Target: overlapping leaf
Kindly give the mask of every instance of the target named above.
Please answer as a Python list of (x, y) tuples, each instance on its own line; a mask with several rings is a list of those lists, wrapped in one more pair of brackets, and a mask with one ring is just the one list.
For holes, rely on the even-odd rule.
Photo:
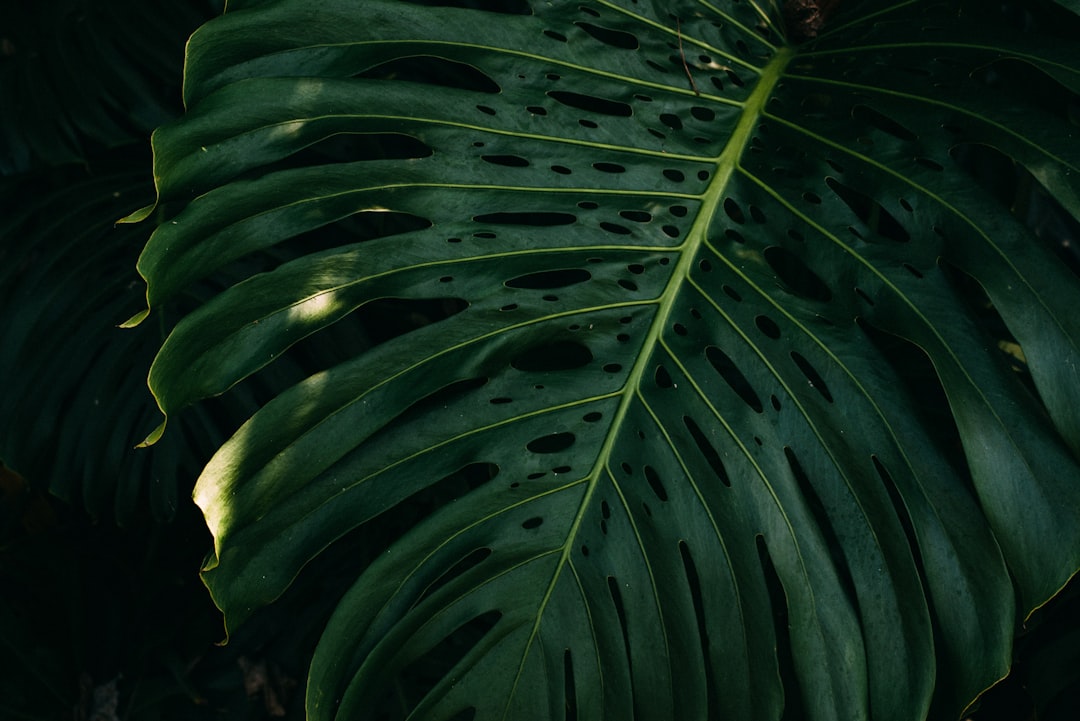
[(950, 2), (846, 2), (812, 42), (787, 45), (775, 9), (753, 3), (525, 2), (480, 10), (410, 2), (237, 2), (191, 39), (185, 82), (188, 116), (154, 136), (160, 198), (191, 202), (155, 232), (140, 261), (152, 309), (255, 252), (283, 246), (299, 257), (234, 285), (187, 316), (163, 345), (150, 382), (166, 414), (227, 389), (305, 344), (341, 342), (334, 328), (361, 327), (376, 343), (280, 392), (216, 453), (195, 490), (217, 544), (204, 576), (231, 627), (280, 595), (309, 560), (370, 519), (401, 514), (423, 496), (452, 496), (387, 544), (339, 603), (310, 669), (307, 710), (312, 718), (776, 718), (786, 704), (802, 704), (810, 718), (924, 718), (930, 709), (951, 715), (1007, 669), (1016, 585), (1024, 612), (1049, 598), (1080, 565), (1076, 279), (1046, 244), (971, 176), (971, 157), (999, 157), (1065, 217), (1077, 216), (1080, 160), (1071, 110), (1080, 79), (1072, 46), (1053, 35), (1077, 20), (1055, 7), (1050, 31), (1017, 33), (1004, 17)]

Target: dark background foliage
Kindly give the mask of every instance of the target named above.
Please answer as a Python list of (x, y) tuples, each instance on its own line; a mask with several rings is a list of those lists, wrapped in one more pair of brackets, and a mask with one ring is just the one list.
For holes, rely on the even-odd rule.
[[(257, 385), (186, 414), (181, 428), (151, 450), (133, 449), (157, 420), (144, 380), (165, 323), (128, 331), (115, 327), (143, 306), (143, 288), (133, 268), (150, 228), (114, 225), (115, 220), (154, 199), (147, 137), (154, 128), (179, 114), (184, 42), (193, 29), (222, 10), (216, 0), (52, 0), (0, 3), (0, 460), (0, 637), (0, 719), (219, 719), (300, 718), (303, 679), (324, 612), (344, 590), (334, 586), (334, 567), (380, 547), (379, 539), (412, 524), (407, 517), (374, 524), (305, 571), (312, 582), (297, 584), (279, 603), (257, 616), (221, 648), (222, 623), (197, 574), (211, 539), (189, 495), (192, 482), (211, 452), (262, 399)], [(1017, 638), (1014, 673), (987, 693), (972, 713), (979, 721), (1075, 718), (1080, 705), (1080, 586), (1075, 582), (1032, 618)], [(968, 159), (973, 176), (1022, 207), (1030, 224), (1076, 269), (1078, 229), (1016, 174), (1001, 172), (991, 154)], [(361, 336), (378, 337), (410, 323), (413, 309), (386, 307), (367, 320)], [(424, 496), (402, 513), (420, 515), (440, 500)], [(296, 363), (324, 364), (299, 352)]]

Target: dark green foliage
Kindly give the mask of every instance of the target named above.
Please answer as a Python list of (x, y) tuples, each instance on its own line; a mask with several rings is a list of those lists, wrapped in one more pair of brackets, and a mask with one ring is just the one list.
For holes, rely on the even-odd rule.
[[(107, 714), (113, 698), (121, 719), (300, 718), (305, 674), (310, 718), (788, 718), (950, 719), (1015, 662), (1015, 673), (971, 711), (974, 719), (1073, 718), (1077, 699), (1075, 584), (1038, 611), (1080, 565), (1078, 318), (1080, 56), (1076, 3), (790, 2), (786, 25), (777, 3), (388, 1), (235, 0), (190, 40), (184, 78), (185, 115), (154, 135), (155, 200), (144, 133), (179, 113), (181, 47), (213, 3), (95, 3), (76, 0), (0, 8), (0, 93), (0, 218), (0, 458), (21, 473), (0, 475), (0, 717), (45, 719)], [(193, 571), (208, 541), (187, 493), (202, 470), (195, 493), (214, 538), (204, 577), (230, 628), (229, 647)], [(170, 423), (150, 448), (133, 448), (157, 422), (143, 382), (156, 352), (150, 384)], [(147, 320), (132, 265), (153, 228), (140, 262), (151, 312)]]
[[(757, 3), (324, 3), (313, 17), (303, 2), (237, 2), (191, 39), (185, 82), (186, 117), (154, 134), (159, 201), (177, 204), (139, 259), (152, 312), (251, 255), (282, 247), (296, 258), (231, 286), (177, 323), (151, 368), (150, 385), (168, 417), (247, 378), (262, 379), (298, 347), (333, 347), (388, 303), (418, 318), (277, 393), (215, 454), (194, 491), (216, 541), (204, 575), (231, 628), (288, 590), (303, 567), (378, 517), (400, 519), (435, 488), (460, 489), (354, 565), (355, 584), (337, 606), (312, 664), (307, 711), (314, 718), (351, 718), (372, 708), (414, 717), (776, 718), (797, 703), (810, 719), (950, 717), (1007, 670), (1015, 622), (1059, 590), (1080, 564), (1077, 277), (1046, 217), (1072, 229), (1080, 212), (1075, 106), (1080, 73), (1072, 43), (1080, 22), (1062, 8), (916, 2), (807, 3), (784, 24), (777, 6)], [(1004, 166), (989, 185), (980, 165)]]

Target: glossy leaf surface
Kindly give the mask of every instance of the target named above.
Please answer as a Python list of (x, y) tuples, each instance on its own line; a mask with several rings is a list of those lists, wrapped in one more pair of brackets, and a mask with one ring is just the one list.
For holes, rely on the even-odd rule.
[[(1080, 215), (1080, 155), (1074, 110), (1080, 75), (1067, 33), (1077, 17), (1048, 5), (1023, 34), (1006, 17), (950, 2), (844, 2), (812, 41), (790, 45), (772, 5), (733, 3), (572, 2), (492, 3), (492, 11), (412, 2), (237, 2), (191, 38), (185, 80), (186, 118), (154, 135), (159, 197), (189, 203), (155, 232), (140, 261), (152, 310), (253, 253), (280, 246), (296, 257), (224, 290), (179, 322), (157, 356), (149, 381), (166, 415), (218, 393), (345, 326), (363, 329), (364, 348), (275, 395), (216, 453), (195, 490), (217, 544), (203, 575), (231, 628), (282, 594), (309, 561), (354, 529), (432, 495), (445, 499), (386, 544), (337, 605), (310, 669), (309, 717), (351, 719), (396, 705), (394, 683), (414, 690), (397, 714), (411, 718), (778, 718), (786, 705), (801, 704), (810, 719), (924, 719), (930, 709), (951, 716), (1006, 671), (1019, 594), (1021, 616), (1051, 596), (1080, 566), (1077, 280), (1051, 239), (1010, 208), (1023, 190), (1068, 223)], [(986, 187), (979, 163), (1008, 167), (1006, 187)]]

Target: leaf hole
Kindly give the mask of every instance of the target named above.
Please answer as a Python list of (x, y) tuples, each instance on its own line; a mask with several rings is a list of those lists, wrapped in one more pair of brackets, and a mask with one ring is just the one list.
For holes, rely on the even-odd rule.
[[(630, 643), (629, 632), (625, 608), (618, 583), (614, 576), (607, 576), (608, 591), (613, 603), (622, 633), (625, 655), (628, 666), (632, 667), (632, 658), (630, 648)], [(633, 673), (631, 667), (631, 678), (633, 678)]]
[(607, 173), (618, 174), (626, 172), (626, 168), (623, 166), (615, 163), (603, 162), (597, 162), (592, 165), (593, 168), (599, 171)]
[(707, 437), (693, 419), (688, 416), (684, 416), (683, 421), (697, 447), (721, 483), (727, 487), (731, 487), (731, 480), (723, 464), (720, 456)]
[(659, 119), (663, 125), (673, 130), (680, 130), (683, 128), (683, 124), (681, 120), (677, 115), (669, 113), (664, 113), (659, 116)]
[[(400, 673), (397, 680), (398, 687), (404, 691), (396, 703), (411, 709), (421, 702), (435, 687), (440, 680), (452, 673), (452, 669), (468, 655), (496, 625), (503, 614), (494, 610), (483, 613), (461, 625), (432, 648), (414, 650), (417, 655)], [(476, 710), (469, 706), (447, 721), (472, 721)]]
[(763, 406), (752, 386), (731, 358), (716, 346), (707, 346), (706, 351), (706, 358), (717, 372), (740, 398), (752, 409), (757, 413), (763, 413)]
[(804, 357), (796, 351), (791, 351), (790, 356), (800, 370), (807, 379), (810, 386), (819, 392), (823, 399), (829, 403), (833, 403), (833, 398), (824, 380), (810, 362)]
[(474, 66), (440, 57), (428, 55), (419, 55), (399, 58), (382, 63), (357, 74), (357, 78), (429, 84), (488, 94), (500, 93), (501, 88), (491, 77)]
[(691, 115), (696, 119), (703, 122), (710, 122), (714, 120), (716, 116), (714, 111), (708, 108), (700, 106), (693, 106), (690, 110)]
[(568, 648), (564, 650), (564, 672), (563, 676), (564, 694), (564, 721), (578, 721), (578, 715), (576, 691), (576, 687), (574, 678), (572, 656), (570, 649)]
[(503, 212), (491, 213), (475, 216), (472, 220), (484, 224), (507, 225), (519, 225), (539, 227), (546, 227), (570, 225), (577, 221), (576, 216), (568, 213), (531, 211), (526, 212)]
[(944, 166), (936, 161), (932, 159), (923, 156), (915, 157), (915, 160), (918, 164), (931, 170), (939, 172), (944, 170)]
[(531, 452), (539, 454), (549, 454), (561, 452), (571, 447), (577, 439), (573, 433), (565, 432), (558, 432), (560, 433), (549, 434), (535, 439), (526, 444), (526, 448)]
[(484, 155), (480, 158), (486, 162), (497, 165), (509, 167), (526, 167), (530, 165), (529, 161), (523, 157), (512, 155)]
[(724, 200), (723, 207), (725, 212), (730, 219), (734, 222), (741, 225), (744, 224), (746, 219), (741, 208), (735, 200), (729, 197)]
[(782, 246), (770, 246), (764, 250), (764, 256), (767, 262), (784, 284), (794, 293), (810, 300), (824, 302), (831, 300), (832, 294), (827, 285), (796, 255)]
[(673, 182), (680, 183), (685, 180), (685, 174), (676, 169), (665, 169), (663, 172), (664, 177)]
[(530, 530), (535, 529), (539, 527), (543, 524), (543, 518), (538, 516), (527, 519), (521, 525), (522, 529)]
[(638, 49), (639, 43), (637, 39), (633, 34), (626, 32), (602, 27), (579, 21), (574, 24), (594, 38), (610, 46), (621, 49), (634, 50)]
[(913, 142), (918, 140), (918, 136), (912, 131), (895, 120), (865, 105), (859, 105), (853, 106), (851, 114), (855, 120), (864, 122), (881, 131), (905, 142)]
[(544, 271), (539, 271), (516, 277), (503, 283), (507, 287), (521, 289), (553, 289), (566, 287), (588, 281), (593, 277), (587, 270), (576, 268)]
[(688, 545), (685, 540), (680, 540), (678, 545), (694, 610), (704, 669), (706, 692), (706, 718), (711, 721), (723, 718), (716, 689), (720, 687), (716, 679), (716, 672), (713, 665), (713, 657), (710, 651), (711, 645), (705, 611), (705, 601), (699, 574)]
[(773, 623), (776, 662), (782, 689), (799, 689), (799, 683), (796, 673), (791, 641), (791, 628), (786, 596), (783, 585), (772, 560), (764, 537), (760, 533), (755, 538), (759, 563), (762, 570), (769, 601)]
[(550, 343), (531, 347), (518, 355), (511, 361), (511, 366), (519, 371), (532, 372), (567, 371), (583, 367), (592, 361), (593, 356), (587, 347), (579, 343), (568, 341), (557, 341)]
[(645, 465), (643, 471), (647, 482), (659, 501), (664, 502), (668, 502), (668, 494), (664, 485), (655, 469), (649, 465)]
[(842, 590), (853, 608), (858, 608), (858, 602), (853, 578), (844, 556), (843, 547), (827, 509), (793, 449), (785, 445), (784, 454), (795, 481), (816, 524), (822, 535)]
[(484, 547), (473, 550), (458, 561), (428, 586), (414, 604), (414, 607), (433, 595), (437, 591), (448, 583), (460, 577), (492, 555), (492, 549)]
[[(875, 469), (882, 481), (887, 491), (897, 517), (902, 527), (921, 579), (926, 578), (920, 547), (911, 519), (909, 512), (901, 494), (893, 478), (878, 456), (872, 454), (871, 459)], [(928, 592), (925, 597), (930, 597)]]
[(871, 231), (884, 238), (900, 243), (906, 243), (910, 241), (910, 235), (902, 225), (878, 202), (864, 193), (849, 187), (830, 177), (826, 179), (826, 184), (852, 211)]
[(902, 265), (903, 268), (916, 278), (920, 279), (924, 278), (923, 273), (910, 264), (905, 262)]
[(665, 389), (672, 388), (674, 384), (672, 379), (668, 371), (663, 365), (658, 365), (654, 373), (654, 381), (659, 388)]
[(598, 113), (604, 115), (619, 117), (629, 117), (633, 114), (631, 106), (622, 102), (574, 92), (551, 90), (545, 94), (565, 106), (591, 113)]
[(376, 345), (439, 321), (444, 320), (465, 310), (469, 305), (464, 299), (452, 298), (414, 299), (400, 298), (381, 298), (365, 304), (354, 312), (353, 316), (363, 328), (369, 343)]
[(652, 221), (652, 216), (650, 213), (643, 211), (629, 210), (620, 211), (619, 215), (625, 219), (640, 223), (646, 223)]
[(764, 315), (759, 315), (755, 317), (755, 323), (760, 331), (768, 337), (774, 340), (779, 339), (781, 334), (779, 326), (770, 318)]

